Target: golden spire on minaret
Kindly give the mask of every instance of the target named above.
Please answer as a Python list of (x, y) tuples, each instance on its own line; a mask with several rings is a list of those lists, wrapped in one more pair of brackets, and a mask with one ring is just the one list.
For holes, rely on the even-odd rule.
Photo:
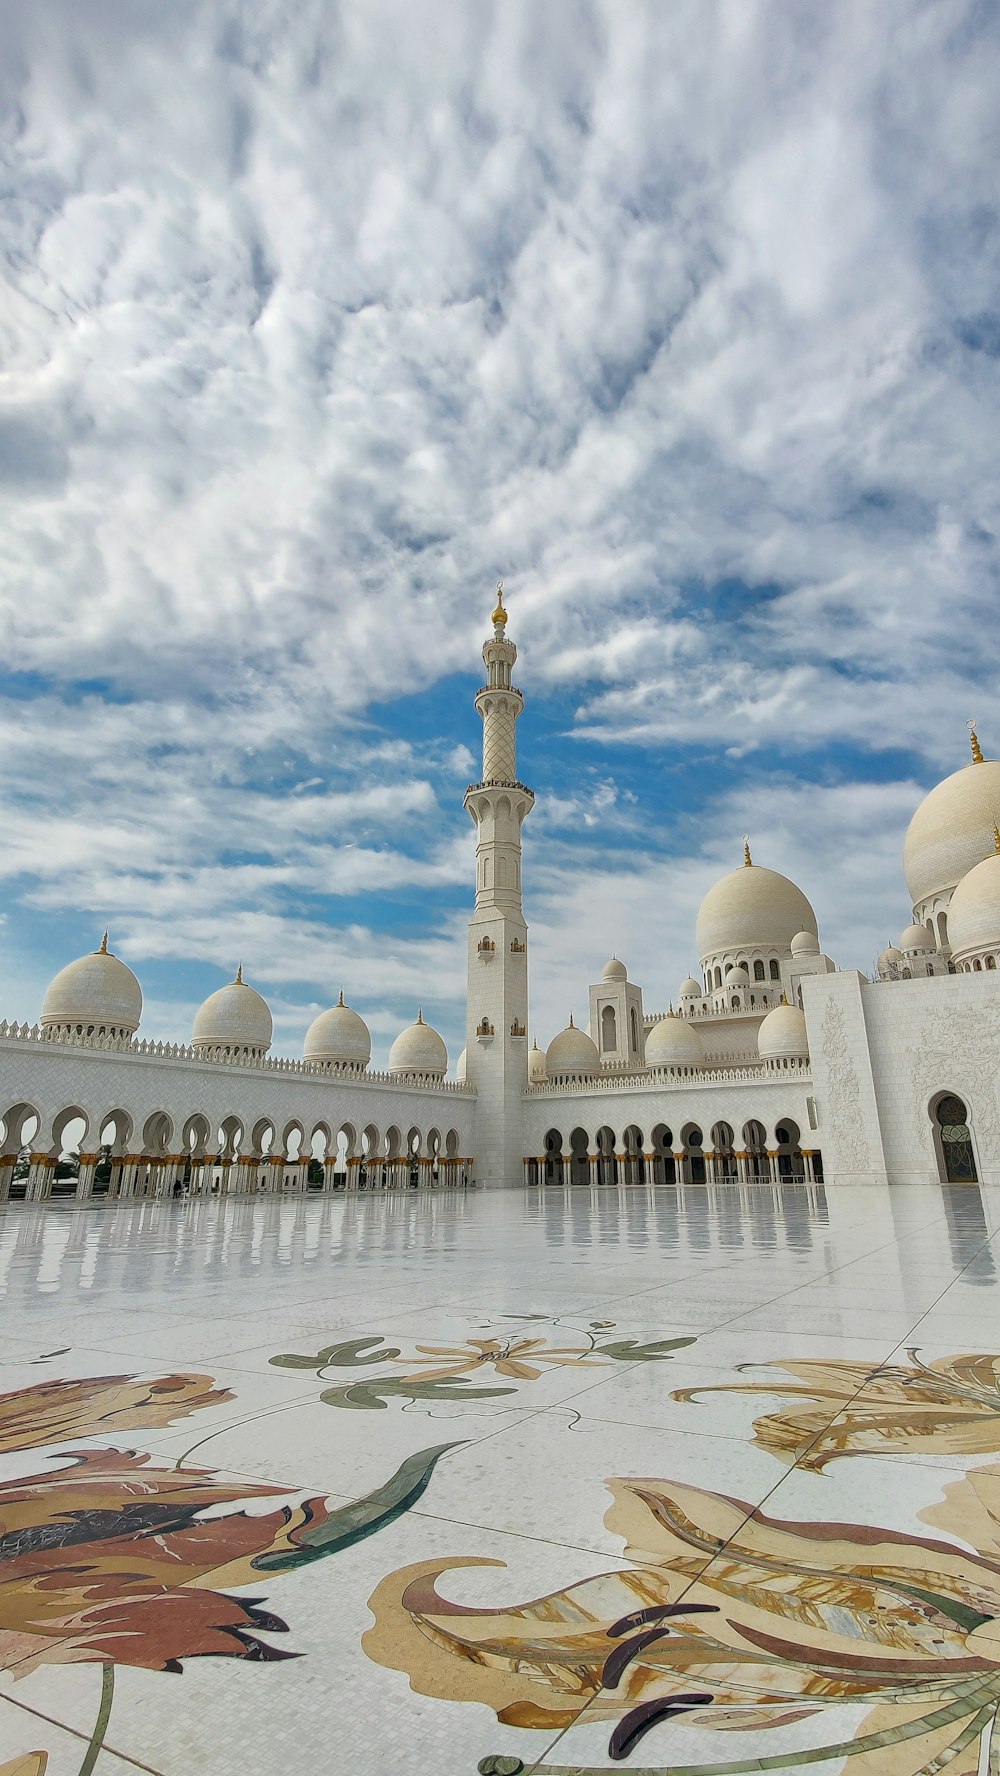
[(743, 859), (744, 867), (752, 867), (752, 859), (750, 849), (749, 836), (744, 834), (744, 857)]
[(985, 762), (976, 729), (976, 725), (974, 721), (967, 722), (969, 731), (972, 756), (972, 761), (977, 764)]
[(497, 604), (492, 615), (493, 626), (505, 627), (508, 620), (508, 614), (503, 606), (503, 579), (497, 582)]

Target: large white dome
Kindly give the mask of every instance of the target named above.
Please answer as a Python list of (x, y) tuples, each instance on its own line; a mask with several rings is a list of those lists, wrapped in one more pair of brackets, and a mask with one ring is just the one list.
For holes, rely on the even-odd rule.
[(726, 875), (709, 890), (698, 911), (696, 930), (697, 946), (703, 964), (726, 953), (757, 948), (775, 949), (789, 954), (793, 937), (805, 931), (817, 936), (818, 929), (815, 914), (803, 892), (785, 876), (758, 865), (747, 863)]
[[(949, 891), (993, 850), (992, 827), (1000, 809), (1000, 762), (980, 757), (940, 782), (921, 802), (911, 820), (904, 840), (903, 867), (911, 902), (916, 910), (937, 895)], [(973, 754), (980, 752), (976, 741)]]
[(1000, 953), (1000, 852), (994, 852), (970, 871), (957, 885), (951, 899), (948, 915), (949, 937), (954, 961), (959, 965), (965, 958)]
[(758, 1030), (758, 1052), (762, 1059), (806, 1059), (808, 1055), (808, 1042), (805, 1018), (801, 1010), (788, 1004), (782, 1004), (773, 1009), (762, 1021)]
[(550, 1080), (563, 1076), (590, 1076), (600, 1071), (600, 1058), (598, 1049), (588, 1034), (583, 1030), (575, 1026), (571, 1015), (569, 1025), (552, 1039), (545, 1053), (545, 1071)]
[(272, 1019), (266, 1000), (243, 980), (241, 965), (235, 980), (209, 996), (196, 1014), (193, 1029), (192, 1042), (196, 1050), (202, 1051), (220, 1048), (227, 1052), (257, 1056), (265, 1054), (270, 1047), (273, 1031)]
[(371, 1055), (371, 1038), (367, 1025), (359, 1014), (345, 1004), (342, 992), (338, 1004), (319, 1015), (314, 1021), (307, 1032), (304, 1045), (304, 1059), (311, 1062), (368, 1067)]
[(54, 977), (45, 995), (40, 1021), (43, 1028), (122, 1035), (133, 1035), (141, 1022), (142, 994), (138, 980), (129, 968), (107, 949), (108, 936), (105, 932), (101, 949), (69, 964)]
[(698, 1032), (684, 1019), (669, 1014), (657, 1022), (647, 1034), (645, 1042), (645, 1057), (647, 1066), (680, 1065), (700, 1065), (704, 1060), (704, 1048)]
[(439, 1078), (443, 1078), (448, 1066), (448, 1052), (443, 1038), (429, 1025), (423, 1021), (421, 1009), (417, 1022), (403, 1030), (392, 1045), (389, 1057), (389, 1072), (394, 1073)]

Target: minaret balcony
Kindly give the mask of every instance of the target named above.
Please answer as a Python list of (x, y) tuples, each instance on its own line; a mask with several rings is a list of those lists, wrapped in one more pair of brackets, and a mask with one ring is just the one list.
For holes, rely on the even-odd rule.
[(517, 791), (530, 797), (534, 800), (534, 792), (525, 784), (517, 780), (509, 780), (492, 779), (469, 784), (465, 796), (486, 790), (502, 789)]
[(511, 941), (510, 947), (511, 953), (517, 954), (522, 953), (526, 953), (527, 947), (526, 943), (518, 941), (516, 938)]
[(476, 1037), (479, 1042), (483, 1044), (488, 1044), (493, 1040), (495, 1033), (495, 1026), (484, 1016), (476, 1030)]
[(484, 937), (479, 943), (477, 948), (480, 960), (487, 963), (492, 961), (495, 954), (496, 946), (493, 940), (488, 937)]
[(526, 1037), (527, 1031), (525, 1026), (515, 1019), (511, 1026), (511, 1036), (515, 1038), (522, 1038)]

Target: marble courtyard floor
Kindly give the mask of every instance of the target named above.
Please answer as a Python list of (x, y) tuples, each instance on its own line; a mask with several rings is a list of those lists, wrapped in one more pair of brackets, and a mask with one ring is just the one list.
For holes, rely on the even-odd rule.
[(1000, 1195), (966, 1187), (860, 1191), (833, 1186), (590, 1190), (7, 1207), (0, 1216), (4, 1380), (0, 1421), (0, 1776), (306, 1776), (471, 1776), (480, 1773), (829, 1771), (874, 1776), (1000, 1772)]

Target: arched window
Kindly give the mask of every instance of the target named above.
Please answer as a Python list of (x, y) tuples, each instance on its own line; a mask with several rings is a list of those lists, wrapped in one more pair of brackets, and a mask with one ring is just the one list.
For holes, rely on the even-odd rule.
[(722, 984), (722, 971), (720, 966), (716, 965), (714, 973), (714, 984), (716, 989), (720, 988)]
[(934, 1112), (939, 1129), (946, 1182), (977, 1182), (977, 1173), (970, 1132), (967, 1121), (967, 1110), (963, 1101), (955, 1095), (946, 1094), (939, 1101)]
[(780, 980), (780, 968), (777, 960), (771, 959), (769, 966), (770, 979), (774, 981)]
[(995, 970), (997, 965), (996, 962), (996, 957), (991, 955), (992, 956), (987, 956), (985, 965), (987, 970)]
[(937, 914), (938, 936), (938, 942), (940, 948), (948, 943), (947, 920), (946, 912), (942, 911)]
[(982, 970), (982, 965), (980, 959), (976, 958), (973, 963), (973, 969), (978, 972)]
[(764, 981), (766, 977), (764, 962), (759, 959), (754, 962), (754, 980), (758, 982)]
[(613, 1052), (618, 1048), (617, 1039), (616, 1016), (614, 1008), (607, 1004), (603, 1009), (601, 1015), (601, 1026), (602, 1048), (603, 1052)]
[(637, 1015), (636, 1009), (633, 1005), (630, 1012), (631, 1024), (632, 1049), (634, 1054), (638, 1054), (639, 1044), (639, 1039)]
[(740, 1008), (740, 1002), (738, 996), (734, 995), (732, 999), (732, 1009), (737, 1012)]

